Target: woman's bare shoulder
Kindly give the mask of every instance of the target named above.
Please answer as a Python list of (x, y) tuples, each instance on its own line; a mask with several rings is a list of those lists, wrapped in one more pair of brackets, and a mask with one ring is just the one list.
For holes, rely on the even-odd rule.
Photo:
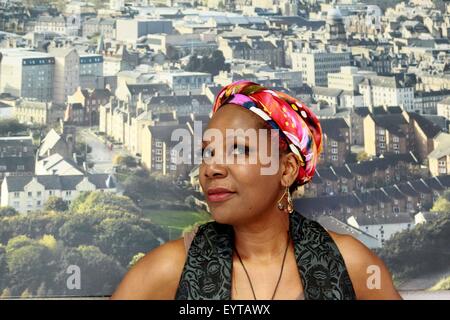
[(110, 299), (146, 299), (165, 300), (174, 299), (175, 295), (186, 258), (184, 241), (182, 238), (176, 240), (170, 241), (150, 251), (133, 266), (127, 273)]
[(388, 269), (382, 260), (371, 250), (360, 241), (352, 236), (329, 231), (328, 232), (336, 244), (343, 258), (354, 288), (358, 299), (402, 299), (398, 293), (393, 284), (391, 275)]

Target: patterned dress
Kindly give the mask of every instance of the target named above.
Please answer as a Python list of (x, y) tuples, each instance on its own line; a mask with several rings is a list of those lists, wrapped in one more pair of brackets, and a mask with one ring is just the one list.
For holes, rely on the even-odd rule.
[[(305, 217), (295, 210), (290, 216), (290, 236), (294, 243), (294, 251), (299, 272), (303, 287), (303, 294), (299, 295), (298, 299), (315, 300), (355, 300), (356, 296), (342, 256), (337, 246), (327, 231), (318, 223)], [(188, 245), (188, 253), (176, 294), (175, 299), (180, 300), (231, 300), (232, 266), (234, 231), (232, 226), (218, 223), (214, 221), (199, 226), (191, 242), (188, 236), (185, 240)]]

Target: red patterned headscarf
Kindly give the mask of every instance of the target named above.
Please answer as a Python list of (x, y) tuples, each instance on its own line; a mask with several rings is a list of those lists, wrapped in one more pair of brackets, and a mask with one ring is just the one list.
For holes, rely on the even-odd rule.
[(322, 130), (319, 121), (314, 113), (304, 104), (298, 100), (284, 93), (268, 89), (256, 83), (244, 80), (240, 80), (222, 88), (215, 100), (213, 108), (213, 114), (222, 106), (226, 104), (235, 104), (246, 108), (259, 116), (274, 129), (278, 129), (280, 133), (286, 140), (291, 151), (299, 157), (301, 164), (297, 179), (298, 185), (303, 185), (309, 182), (314, 175), (320, 153), (322, 150)]

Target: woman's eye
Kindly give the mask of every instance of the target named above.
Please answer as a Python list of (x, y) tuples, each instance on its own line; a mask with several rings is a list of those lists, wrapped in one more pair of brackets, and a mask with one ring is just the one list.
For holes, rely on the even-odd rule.
[(248, 154), (249, 152), (249, 148), (246, 146), (234, 145), (232, 152), (234, 155), (241, 154)]
[(204, 158), (208, 158), (213, 156), (213, 152), (212, 152), (211, 148), (202, 148), (202, 152), (201, 150), (202, 156)]

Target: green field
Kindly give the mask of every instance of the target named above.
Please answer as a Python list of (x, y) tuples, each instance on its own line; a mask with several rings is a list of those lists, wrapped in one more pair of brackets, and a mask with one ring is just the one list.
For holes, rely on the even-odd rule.
[(183, 229), (196, 223), (202, 223), (206, 222), (210, 220), (210, 216), (207, 214), (194, 211), (187, 211), (153, 210), (149, 210), (144, 213), (144, 217), (151, 219), (152, 222), (157, 225), (168, 228), (170, 231), (170, 239), (175, 239), (181, 236)]

